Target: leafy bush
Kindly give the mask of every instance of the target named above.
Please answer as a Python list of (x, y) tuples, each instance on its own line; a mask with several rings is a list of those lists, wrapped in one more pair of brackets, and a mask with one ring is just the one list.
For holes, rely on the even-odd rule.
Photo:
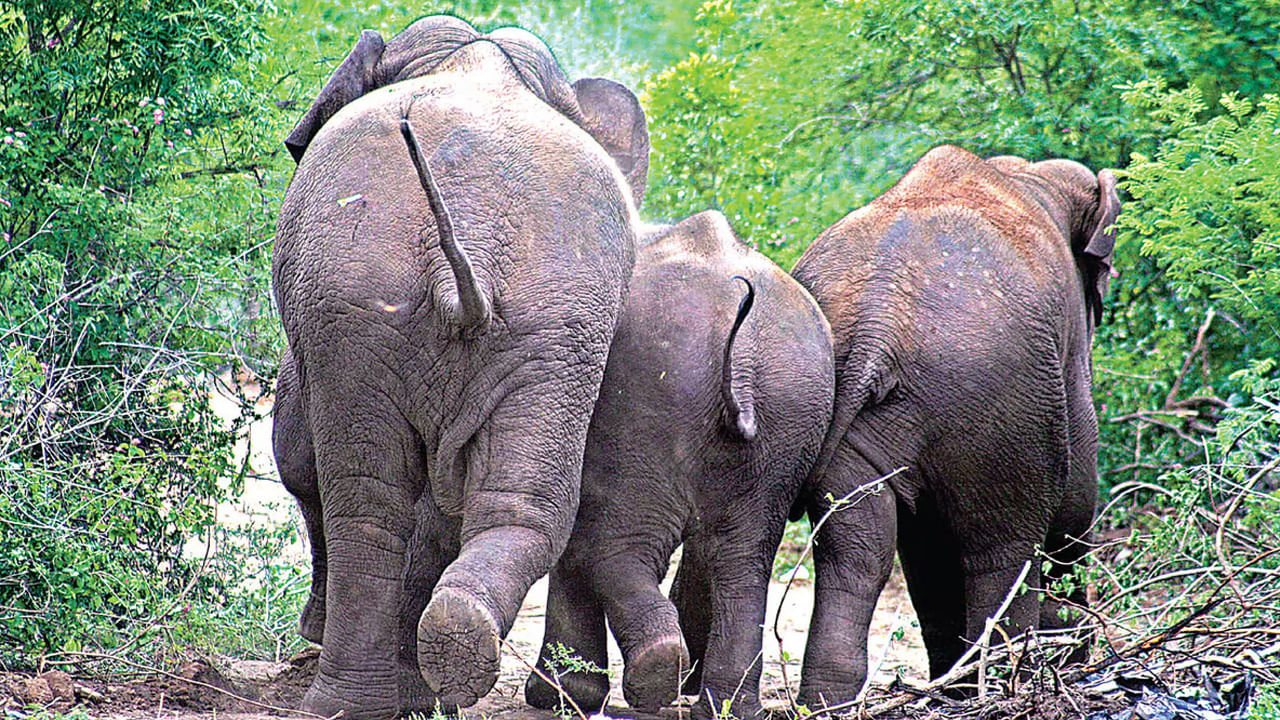
[(148, 3), (57, 0), (13, 4), (0, 11), (0, 196), (0, 419), (0, 651), (6, 664), (28, 665), (41, 655), (102, 648), (149, 649), (143, 635), (165, 630), (178, 605), (210, 597), (209, 581), (183, 552), (190, 539), (212, 532), (217, 503), (240, 489), (231, 462), (237, 424), (228, 427), (210, 411), (208, 372), (220, 364), (259, 365), (254, 355), (272, 345), (273, 334), (252, 335), (262, 316), (266, 253), (261, 248), (272, 221), (261, 173), (271, 158), (255, 135), (263, 121), (248, 62), (261, 47), (265, 0), (154, 0)]
[(1108, 323), (1099, 330), (1097, 358), (1099, 411), (1104, 420), (1102, 465), (1111, 481), (1135, 472), (1149, 480), (1165, 470), (1202, 463), (1216, 422), (1226, 408), (1245, 405), (1256, 393), (1257, 376), (1273, 373), (1272, 364), (1249, 364), (1249, 360), (1280, 357), (1280, 157), (1273, 139), (1280, 130), (1280, 99), (1269, 94), (1254, 102), (1229, 93), (1220, 98), (1221, 113), (1212, 116), (1199, 88), (1168, 92), (1161, 82), (1147, 81), (1127, 86), (1123, 98), (1156, 134), (1167, 138), (1153, 155), (1135, 154), (1121, 184), (1131, 197), (1120, 217), (1116, 266), (1123, 271), (1109, 302)]

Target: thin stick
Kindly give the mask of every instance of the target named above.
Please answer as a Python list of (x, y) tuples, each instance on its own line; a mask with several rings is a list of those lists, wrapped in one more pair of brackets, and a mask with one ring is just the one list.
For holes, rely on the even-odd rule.
[[(797, 567), (801, 565), (811, 552), (819, 531), (825, 523), (835, 512), (845, 509), (855, 495), (868, 494), (874, 489), (881, 487), (889, 480), (908, 469), (903, 466), (880, 478), (858, 486), (832, 504), (819, 520), (811, 529), (809, 536), (796, 563)], [(778, 644), (780, 656), (785, 655), (780, 627), (780, 619), (786, 598), (795, 580), (796, 573), (792, 571), (779, 600), (772, 627), (775, 639)], [(787, 672), (785, 659), (781, 659), (779, 663), (788, 704), (793, 713), (799, 715), (799, 709), (792, 691)], [(855, 504), (862, 499), (860, 497), (851, 504)]]
[(588, 720), (588, 717), (574, 700), (563, 688), (558, 679), (553, 679), (523, 658), (517, 650), (504, 638), (499, 638), (502, 645), (522, 664), (542, 680), (555, 689), (560, 696), (569, 704), (580, 720)]

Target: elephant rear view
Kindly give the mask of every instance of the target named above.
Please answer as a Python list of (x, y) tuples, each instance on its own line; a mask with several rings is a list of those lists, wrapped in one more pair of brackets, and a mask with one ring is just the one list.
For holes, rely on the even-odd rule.
[[(606, 619), (624, 655), (624, 695), (631, 706), (656, 713), (684, 688), (700, 697), (696, 717), (753, 717), (759, 709), (760, 655), (769, 576), (787, 516), (818, 453), (832, 410), (834, 375), (830, 329), (812, 297), (775, 264), (737, 239), (722, 213), (708, 210), (644, 237), (588, 435), (579, 512), (570, 543), (551, 576), (540, 667), (554, 673), (555, 646), (560, 643), (601, 667), (606, 666)], [(574, 672), (561, 677), (566, 692), (587, 711), (601, 707), (609, 687), (603, 675)], [(560, 700), (555, 690), (535, 673), (526, 684), (526, 699), (535, 706), (554, 709)], [(683, 541), (683, 555), (670, 601), (658, 590), (673, 551)]]
[[(283, 480), (301, 503), (314, 547), (313, 594), (302, 619), (303, 634), (323, 644), (318, 673), (303, 706), (318, 715), (367, 718), (476, 702), (496, 681), (499, 648), (531, 583), (549, 570), (565, 545), (577, 507), (584, 442), (634, 257), (634, 205), (643, 190), (648, 148), (643, 115), (629, 90), (596, 78), (570, 85), (541, 41), (521, 30), (505, 29), (484, 37), (455, 17), (431, 17), (416, 22), (389, 42), (367, 30), (286, 143), (299, 163), (280, 214), (273, 260), (274, 289), (289, 342), (278, 392), (275, 445)], [(422, 537), (414, 537), (415, 503)]]
[[(889, 474), (888, 491), (870, 494), (830, 515), (815, 543), (816, 593), (800, 695), (811, 706), (852, 700), (866, 679), (866, 636), (876, 599), (890, 572), (895, 540), (935, 677), (944, 674), (982, 630), (1028, 561), (1030, 586), (1044, 587), (1084, 555), (1096, 501), (1097, 423), (1091, 397), (1091, 341), (1108, 285), (1113, 238), (1108, 229), (1120, 212), (1114, 176), (1063, 159), (1032, 163), (1013, 157), (982, 158), (945, 145), (926, 154), (892, 190), (828, 228), (803, 255), (793, 274), (819, 301), (835, 335), (837, 395), (833, 422), (808, 490), (810, 519), (816, 521), (840, 498)], [(1058, 605), (1029, 592), (1015, 597), (1005, 618), (1014, 632), (1058, 623)], [(1042, 583), (1040, 550), (1053, 559)]]

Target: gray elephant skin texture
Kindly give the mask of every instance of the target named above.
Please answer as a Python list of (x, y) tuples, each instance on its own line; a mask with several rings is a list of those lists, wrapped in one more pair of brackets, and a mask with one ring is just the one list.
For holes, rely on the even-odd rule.
[[(1109, 230), (1120, 210), (1114, 175), (1062, 159), (1032, 163), (1009, 155), (984, 160), (954, 146), (931, 149), (891, 190), (822, 233), (800, 259), (792, 275), (813, 294), (830, 322), (835, 340), (836, 400), (833, 421), (806, 492), (810, 519), (816, 523), (837, 499), (902, 467), (881, 489), (830, 515), (817, 537), (815, 603), (803, 667), (801, 702), (813, 707), (853, 700), (867, 677), (866, 639), (874, 605), (889, 575), (896, 543), (935, 677), (948, 671), (1005, 598), (1025, 562), (1031, 561), (1027, 583), (1039, 589), (1061, 576), (1083, 555), (1097, 500), (1097, 423), (1091, 396), (1091, 339), (1107, 286), (1114, 237)], [(1009, 633), (1061, 624), (1056, 601), (1040, 601), (1035, 591), (1015, 596), (1005, 618)], [(1040, 551), (1053, 560), (1042, 577)]]
[(632, 93), (610, 80), (588, 79), (570, 84), (541, 40), (512, 27), (483, 36), (457, 18), (438, 16), (417, 21), (388, 42), (366, 30), (285, 143), (299, 163), (280, 212), (273, 257), (273, 287), (288, 340), (278, 385), (274, 446), (283, 481), (300, 502), (313, 546), (313, 587), (301, 624), (303, 635), (323, 645), (316, 678), (302, 708), (325, 717), (372, 718), (472, 704), (496, 681), (499, 648), (530, 585), (551, 569), (568, 539), (577, 508), (586, 432), (635, 257), (635, 206), (643, 192), (649, 146), (644, 118)]
[[(705, 718), (729, 705), (734, 716), (751, 717), (759, 710), (760, 655), (767, 589), (774, 558), (788, 514), (820, 448), (833, 411), (834, 371), (830, 330), (813, 298), (781, 269), (737, 239), (722, 214), (711, 210), (648, 233), (638, 248), (635, 269), (588, 434), (579, 513), (567, 549), (551, 574), (541, 670), (552, 670), (552, 646), (559, 643), (600, 667), (607, 667), (606, 618), (624, 657), (623, 693), (630, 706), (656, 712), (683, 690), (700, 696), (697, 713)], [(609, 690), (607, 677), (576, 672), (562, 675), (561, 684), (584, 710), (599, 708)], [(526, 699), (535, 706), (554, 709), (561, 702), (555, 690), (535, 673), (526, 684)], [(658, 590), (673, 551), (683, 542), (682, 558), (670, 601)]]

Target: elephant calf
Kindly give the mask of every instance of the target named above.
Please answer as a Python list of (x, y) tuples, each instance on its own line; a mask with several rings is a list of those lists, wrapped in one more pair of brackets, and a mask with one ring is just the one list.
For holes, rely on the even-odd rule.
[[(768, 579), (787, 515), (818, 452), (832, 411), (834, 374), (830, 330), (813, 299), (780, 268), (736, 239), (720, 212), (703, 212), (643, 239), (589, 430), (578, 515), (567, 549), (552, 573), (540, 668), (551, 670), (550, 647), (558, 642), (601, 667), (606, 666), (606, 617), (625, 658), (624, 695), (632, 707), (653, 710), (669, 703), (679, 694), (682, 672), (693, 668), (684, 688), (700, 695), (700, 712), (723, 709), (726, 699), (737, 716), (751, 716), (759, 707), (760, 654)], [(598, 674), (572, 673), (562, 678), (566, 690), (584, 709), (600, 707), (608, 691), (608, 679)], [(556, 707), (557, 691), (534, 674), (526, 685), (526, 700), (539, 708)], [(683, 541), (684, 550), (671, 603), (658, 589), (673, 550)]]
[[(877, 597), (890, 573), (895, 539), (935, 676), (945, 673), (979, 634), (1029, 559), (1032, 587), (1060, 576), (1083, 554), (1096, 503), (1097, 423), (1091, 397), (1091, 339), (1108, 283), (1114, 236), (1108, 231), (1120, 211), (1114, 176), (1063, 159), (1032, 163), (1013, 157), (982, 158), (948, 145), (931, 150), (886, 194), (827, 229), (801, 257), (793, 276), (813, 293), (831, 324), (836, 341), (837, 399), (832, 423), (808, 493), (810, 518), (816, 522), (835, 499), (902, 466), (887, 488), (831, 515), (816, 542), (816, 599), (804, 664), (801, 700), (813, 707), (851, 700), (866, 678), (866, 636)], [(1058, 623), (1055, 606), (1031, 592), (1016, 596), (1006, 616), (1013, 631)], [(1037, 547), (1054, 559), (1047, 577), (1041, 578)]]

